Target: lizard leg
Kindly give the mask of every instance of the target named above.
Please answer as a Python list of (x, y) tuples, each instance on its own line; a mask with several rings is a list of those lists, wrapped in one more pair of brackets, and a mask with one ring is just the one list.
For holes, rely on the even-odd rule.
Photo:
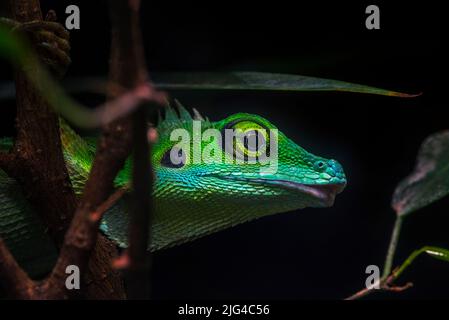
[(56, 16), (54, 11), (49, 11), (44, 21), (32, 21), (23, 23), (7, 18), (0, 18), (0, 22), (9, 27), (14, 32), (20, 32), (26, 35), (31, 42), (38, 53), (40, 58), (50, 69), (54, 73), (58, 76), (64, 75), (71, 62), (69, 54), (70, 50), (69, 33), (60, 23), (56, 22)]

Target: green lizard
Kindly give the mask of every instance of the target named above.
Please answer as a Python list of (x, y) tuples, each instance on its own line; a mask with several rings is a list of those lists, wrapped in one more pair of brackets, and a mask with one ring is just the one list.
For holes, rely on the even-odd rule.
[[(260, 116), (239, 113), (217, 122), (211, 122), (202, 118), (195, 109), (193, 119), (185, 108), (178, 104), (178, 113), (170, 107), (166, 109), (165, 119), (157, 121), (158, 142), (153, 146), (152, 162), (156, 177), (154, 187), (155, 209), (150, 250), (156, 250), (187, 242), (208, 234), (251, 220), (272, 214), (308, 207), (326, 207), (332, 205), (336, 194), (342, 191), (347, 181), (340, 165), (334, 160), (328, 160), (309, 153), (279, 132), (275, 140), (270, 136), (258, 136), (268, 151), (276, 141), (277, 159), (277, 171), (269, 173), (261, 171), (262, 163), (232, 163), (228, 160), (239, 155), (248, 158), (254, 151), (248, 143), (233, 143), (231, 148), (223, 148), (218, 140), (207, 143), (193, 133), (193, 120), (201, 120), (201, 130), (216, 129), (220, 132), (230, 129), (255, 130), (276, 129), (270, 122)], [(26, 201), (17, 182), (0, 169), (0, 234), (16, 258), (30, 275), (41, 275), (49, 271), (57, 255), (54, 245), (46, 234), (44, 225)], [(12, 29), (26, 32), (38, 53), (44, 45), (43, 62), (58, 74), (62, 74), (70, 61), (69, 54), (68, 33), (60, 24), (50, 21), (21, 23), (8, 19), (1, 19), (2, 23)], [(92, 138), (81, 138), (61, 119), (61, 136), (63, 151), (73, 188), (77, 194), (81, 194), (89, 174), (96, 150), (96, 141)], [(126, 195), (105, 214), (100, 229), (120, 247), (127, 247), (127, 211), (128, 195)], [(176, 143), (169, 138), (173, 130), (183, 128), (193, 137), (189, 143), (191, 147), (176, 151), (184, 157), (184, 162), (176, 164), (171, 162), (170, 153)], [(223, 161), (212, 163), (189, 161), (195, 145), (202, 151), (211, 146), (216, 150), (223, 149), (220, 156)], [(129, 158), (115, 179), (116, 188), (129, 187), (132, 162)], [(12, 148), (12, 138), (0, 139), (0, 152)]]
[[(203, 161), (196, 163), (184, 160), (191, 155), (184, 155), (183, 162), (174, 165), (169, 155), (176, 141), (170, 140), (170, 134), (174, 129), (183, 128), (192, 133), (193, 120), (201, 120), (201, 131), (213, 128), (222, 132), (226, 129), (239, 129), (246, 131), (277, 129), (268, 120), (256, 115), (239, 113), (217, 122), (205, 121), (194, 108), (194, 117), (178, 103), (178, 111), (168, 106), (163, 120), (159, 120), (157, 127), (158, 139), (153, 148), (152, 161), (156, 176), (154, 188), (155, 209), (150, 250), (156, 250), (187, 242), (206, 235), (241, 223), (272, 214), (308, 207), (327, 207), (333, 205), (335, 196), (345, 188), (346, 180), (342, 167), (338, 162), (313, 155), (296, 144), (281, 132), (277, 133), (278, 163), (277, 173), (261, 174), (261, 163), (230, 163), (226, 161), (209, 164)], [(50, 240), (46, 237), (43, 226), (24, 199), (16, 182), (0, 170), (0, 233), (16, 257), (30, 273), (42, 273), (55, 256), (55, 250)], [(61, 121), (61, 137), (65, 159), (73, 187), (77, 194), (81, 194), (95, 154), (95, 138), (82, 139), (65, 122)], [(101, 230), (120, 247), (127, 247), (127, 194), (105, 214), (101, 224)], [(117, 188), (129, 185), (131, 161), (130, 158), (116, 177), (115, 184)], [(250, 150), (247, 144), (234, 144), (231, 152), (223, 147), (222, 160), (231, 159), (237, 149), (243, 154), (249, 155)], [(193, 135), (190, 143), (192, 152), (195, 144), (205, 150), (207, 143)], [(2, 139), (0, 148), (7, 151), (12, 145), (12, 139)], [(266, 148), (272, 143), (269, 136), (259, 136)], [(216, 140), (208, 142), (209, 146), (220, 142)], [(186, 151), (179, 149), (181, 155)]]

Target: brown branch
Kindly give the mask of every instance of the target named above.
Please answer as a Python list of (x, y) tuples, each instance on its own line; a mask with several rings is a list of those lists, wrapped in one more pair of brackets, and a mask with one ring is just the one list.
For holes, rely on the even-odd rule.
[[(133, 299), (144, 299), (149, 298), (150, 290), (150, 255), (147, 250), (150, 237), (151, 210), (152, 204), (151, 198), (153, 181), (153, 172), (151, 164), (151, 142), (147, 138), (147, 113), (145, 107), (141, 107), (133, 116), (133, 145), (134, 149), (133, 166), (133, 205), (130, 217), (129, 230), (129, 247), (121, 257), (114, 265), (121, 268), (125, 273), (128, 290), (128, 298)], [(128, 61), (132, 60), (136, 63), (128, 68), (134, 69), (136, 76), (134, 80), (139, 83), (147, 80), (146, 66), (144, 60), (142, 40), (139, 25), (139, 0), (111, 1), (111, 19), (122, 26), (122, 30), (113, 29), (113, 34), (128, 29), (127, 36), (121, 37), (121, 46), (122, 52), (116, 52), (117, 56), (125, 53), (128, 57)], [(152, 96), (157, 103), (163, 101), (163, 95), (157, 93)]]
[(21, 296), (32, 284), (32, 282), (27, 275), (21, 268), (16, 261), (6, 246), (3, 240), (0, 238), (0, 281), (4, 287), (9, 289), (9, 294), (14, 297)]
[[(126, 158), (130, 154), (133, 138), (132, 119), (128, 117), (106, 126), (98, 144), (97, 153), (87, 182), (83, 193), (83, 197), (74, 218), (72, 225), (65, 238), (65, 242), (59, 260), (51, 277), (60, 281), (65, 276), (63, 272), (67, 263), (65, 259), (79, 263), (80, 270), (84, 269), (89, 254), (96, 239), (98, 228), (100, 220), (90, 219), (90, 212), (95, 212), (96, 207), (100, 205), (107, 197), (113, 186), (114, 179), (117, 173), (122, 167)], [(131, 11), (125, 0), (110, 1), (112, 28), (111, 63), (110, 68), (110, 80), (127, 89), (131, 89), (146, 81), (147, 77), (142, 72), (140, 67), (144, 66), (143, 59), (143, 53), (136, 50), (135, 39), (135, 29), (139, 26), (131, 21)], [(111, 99), (120, 93), (112, 92), (109, 95)]]
[[(47, 225), (50, 235), (55, 239), (57, 244), (61, 245), (66, 231), (76, 207), (76, 198), (71, 186), (70, 181), (61, 150), (61, 145), (59, 133), (59, 122), (57, 116), (31, 83), (23, 71), (15, 71), (16, 88), (17, 114), (16, 119), (17, 135), (13, 151), (16, 161), (5, 171), (20, 183), (25, 195)], [(19, 22), (42, 21), (42, 15), (38, 0), (11, 0), (12, 17)], [(34, 69), (30, 73), (38, 72)]]
[(393, 284), (397, 277), (396, 274), (396, 270), (394, 270), (389, 276), (380, 280), (379, 289), (369, 288), (365, 288), (344, 299), (347, 300), (356, 300), (364, 297), (372, 293), (389, 291), (392, 292), (401, 292), (410, 288), (413, 286), (413, 283), (409, 282), (402, 286), (398, 286)]
[(4, 287), (9, 289), (9, 294), (16, 298), (29, 299), (57, 299), (68, 298), (70, 293), (65, 286), (65, 280), (67, 276), (65, 272), (68, 265), (76, 265), (84, 270), (89, 253), (95, 243), (95, 237), (91, 236), (97, 233), (98, 225), (104, 213), (120, 199), (126, 191), (126, 189), (119, 189), (110, 196), (106, 201), (101, 204), (94, 210), (86, 214), (78, 213), (75, 218), (67, 234), (58, 260), (50, 276), (42, 281), (32, 281), (18, 264), (7, 248), (2, 239), (0, 237), (0, 276), (1, 282)]
[[(125, 134), (125, 138), (114, 143), (110, 139), (118, 139), (114, 134), (114, 128), (110, 128), (109, 130), (105, 130), (105, 134), (112, 134), (107, 138), (103, 138), (106, 146), (114, 147), (117, 152), (111, 154), (106, 148), (98, 153), (94, 161), (94, 166), (89, 177), (83, 197), (68, 231), (56, 265), (51, 275), (47, 280), (58, 299), (64, 292), (64, 299), (68, 293), (65, 287), (65, 280), (67, 276), (65, 270), (68, 265), (77, 265), (82, 275), (86, 271), (89, 258), (97, 239), (99, 223), (106, 209), (124, 193), (121, 191), (109, 197), (102, 203), (95, 205), (99, 200), (107, 197), (107, 194), (103, 191), (112, 189), (114, 178), (122, 166), (124, 161), (129, 154), (129, 150), (126, 144), (129, 143), (130, 135)], [(110, 162), (109, 169), (104, 170), (105, 162)]]
[[(135, 117), (136, 130), (132, 130), (133, 126), (131, 117), (121, 119), (106, 126), (99, 141), (97, 151), (83, 195), (65, 236), (58, 260), (50, 276), (43, 281), (37, 282), (30, 280), (16, 263), (6, 247), (2, 246), (0, 253), (1, 266), (7, 271), (4, 275), (10, 283), (16, 285), (11, 290), (18, 298), (33, 299), (56, 299), (67, 298), (75, 294), (65, 287), (66, 271), (67, 265), (78, 265), (81, 275), (85, 273), (91, 253), (97, 241), (99, 223), (102, 215), (109, 205), (117, 198), (116, 194), (108, 199), (114, 183), (114, 179), (131, 150), (133, 136), (146, 138), (146, 130), (141, 134), (144, 118), (141, 110)], [(18, 72), (16, 76), (17, 91), (17, 116), (18, 134), (14, 150), (15, 156), (19, 158), (14, 168), (8, 173), (17, 178), (34, 206), (38, 209), (57, 240), (64, 234), (65, 225), (61, 220), (68, 221), (75, 204), (75, 197), (71, 188), (62, 156), (57, 118), (24, 75)], [(138, 18), (139, 1), (122, 1), (111, 1), (112, 37), (110, 80), (127, 89), (132, 89), (147, 81)], [(12, 4), (15, 11), (15, 18), (20, 21), (38, 20), (42, 18), (38, 1), (14, 0)], [(135, 146), (140, 164), (148, 163), (148, 144), (137, 137)], [(147, 190), (151, 190), (151, 174), (147, 167), (148, 173), (134, 185), (137, 189), (136, 196), (141, 195)], [(105, 271), (104, 276), (115, 277), (108, 262), (115, 253), (105, 250), (98, 246), (94, 252), (106, 251), (106, 261), (97, 261)], [(131, 247), (134, 264), (145, 266), (146, 262), (139, 264), (138, 260), (143, 259), (146, 248), (140, 245)], [(135, 211), (142, 221), (148, 221), (146, 216), (150, 207), (150, 200), (142, 200), (144, 210)], [(145, 245), (148, 238), (149, 223), (140, 224)], [(159, 100), (161, 96), (150, 87), (150, 99)], [(52, 201), (48, 196), (54, 197), (61, 193), (65, 195), (57, 201)], [(114, 287), (122, 291), (121, 284), (108, 287), (114, 291)], [(49, 166), (58, 176), (51, 175), (47, 170)], [(40, 176), (38, 169), (42, 170), (42, 165), (45, 173)], [(149, 192), (139, 199), (148, 199)], [(109, 95), (111, 99), (117, 96), (115, 92)], [(36, 182), (35, 176), (43, 179)], [(142, 162), (144, 153), (146, 161)], [(47, 161), (45, 166), (41, 161)], [(45, 192), (43, 196), (38, 191)]]
[(126, 269), (126, 281), (128, 289), (127, 291), (130, 299), (148, 299), (150, 296), (150, 290), (151, 256), (148, 250), (150, 237), (151, 223), (152, 200), (150, 196), (152, 194), (153, 178), (153, 172), (150, 158), (148, 156), (151, 151), (151, 142), (147, 138), (146, 110), (142, 108), (134, 116), (134, 141), (133, 176), (133, 209), (131, 213), (130, 220), (128, 238), (129, 236), (129, 247), (125, 254), (128, 256), (128, 264)]
[(113, 267), (124, 272), (126, 278), (128, 297), (131, 299), (147, 299), (150, 295), (150, 286), (151, 256), (148, 248), (150, 244), (151, 234), (151, 222), (152, 198), (148, 196), (152, 193), (153, 177), (153, 171), (150, 159), (148, 155), (151, 151), (151, 146), (155, 141), (155, 137), (148, 137), (146, 118), (146, 110), (142, 108), (133, 116), (134, 130), (134, 146), (133, 169), (133, 205), (130, 216), (130, 220), (128, 230), (129, 247), (120, 257), (113, 262)]
[[(75, 211), (77, 202), (71, 186), (61, 149), (61, 144), (59, 134), (59, 122), (56, 115), (29, 80), (29, 73), (39, 73), (36, 69), (28, 70), (28, 77), (21, 71), (16, 72), (17, 119), (16, 120), (18, 133), (13, 150), (14, 160), (2, 166), (9, 175), (16, 178), (32, 205), (43, 219), (51, 236), (60, 247), (64, 239), (64, 235)], [(117, 256), (117, 252), (112, 243), (104, 237), (100, 236), (92, 258), (89, 264), (88, 278), (99, 279), (106, 273), (109, 278), (105, 281), (92, 281), (88, 289), (88, 296), (98, 296), (111, 299), (124, 297), (124, 290), (122, 281), (117, 272), (111, 268), (109, 260)], [(36, 21), (43, 20), (38, 0), (11, 0), (12, 15), (18, 22)], [(49, 292), (48, 297), (53, 296)], [(28, 297), (33, 298), (32, 293)]]
[(89, 217), (93, 222), (100, 221), (102, 218), (105, 212), (113, 206), (128, 190), (127, 188), (121, 188), (117, 190), (113, 193), (113, 194), (109, 196), (107, 200), (100, 205), (96, 210), (90, 213), (90, 217)]
[[(153, 101), (163, 105), (166, 101), (166, 97), (163, 93), (156, 91), (151, 83), (146, 82), (141, 84), (134, 89), (121, 95), (117, 98), (98, 107), (93, 112), (93, 117), (99, 122), (94, 125), (100, 124), (104, 126), (118, 119), (136, 112), (140, 105)], [(121, 91), (115, 91), (113, 92), (123, 92)]]

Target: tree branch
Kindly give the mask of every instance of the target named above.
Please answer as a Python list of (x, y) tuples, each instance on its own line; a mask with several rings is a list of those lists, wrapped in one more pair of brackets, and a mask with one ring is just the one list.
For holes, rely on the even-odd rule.
[(0, 237), (0, 278), (3, 285), (9, 289), (9, 293), (16, 298), (29, 299), (57, 299), (68, 298), (71, 292), (65, 287), (65, 280), (67, 276), (65, 272), (68, 265), (75, 265), (84, 271), (91, 251), (95, 243), (95, 235), (97, 234), (98, 226), (103, 215), (126, 191), (126, 189), (119, 189), (94, 210), (85, 214), (81, 211), (77, 213), (66, 236), (59, 258), (50, 276), (42, 281), (32, 281), (17, 263)]
[(27, 275), (21, 268), (16, 261), (6, 246), (3, 240), (0, 237), (0, 279), (5, 288), (9, 288), (9, 294), (13, 296), (18, 296), (22, 295), (31, 284), (32, 282)]
[(390, 241), (389, 246), (387, 252), (383, 273), (381, 278), (379, 281), (379, 289), (365, 288), (346, 298), (345, 300), (353, 300), (358, 299), (377, 291), (390, 291), (399, 292), (407, 289), (411, 287), (413, 283), (408, 283), (403, 286), (393, 286), (393, 282), (398, 276), (395, 271), (391, 272), (392, 267), (395, 254), (403, 221), (403, 217), (397, 214)]
[(129, 263), (126, 269), (126, 280), (128, 288), (128, 295), (130, 299), (147, 299), (150, 295), (150, 286), (151, 256), (148, 250), (149, 246), (151, 223), (152, 200), (150, 196), (152, 194), (153, 178), (153, 172), (150, 158), (148, 156), (151, 151), (151, 142), (148, 141), (147, 136), (146, 110), (142, 108), (134, 115), (134, 145), (133, 178), (133, 202), (134, 204), (130, 219), (129, 232), (129, 247), (125, 254), (128, 255), (128, 259)]
[[(150, 254), (147, 250), (151, 227), (151, 212), (152, 202), (151, 198), (153, 182), (153, 172), (151, 162), (151, 142), (147, 138), (147, 110), (142, 106), (133, 116), (133, 140), (134, 144), (133, 171), (133, 206), (130, 217), (129, 230), (129, 247), (115, 265), (124, 270), (128, 288), (127, 292), (130, 299), (148, 299), (150, 294)], [(142, 40), (139, 25), (139, 10), (140, 0), (111, 1), (111, 19), (122, 28), (117, 30), (113, 28), (113, 33), (119, 34), (124, 30), (128, 30), (121, 38), (122, 44), (116, 47), (122, 48), (122, 52), (116, 52), (117, 57), (123, 54), (128, 55), (128, 61), (134, 61), (133, 65), (128, 67), (135, 71), (137, 84), (148, 80), (144, 58)], [(155, 101), (159, 103), (162, 99), (160, 94), (154, 94)]]
[[(78, 265), (81, 275), (85, 273), (91, 253), (97, 240), (99, 224), (103, 213), (118, 195), (107, 198), (114, 186), (114, 179), (130, 152), (134, 136), (138, 167), (143, 168), (143, 164), (149, 163), (149, 148), (146, 139), (146, 130), (140, 132), (145, 124), (144, 108), (134, 116), (135, 131), (131, 117), (123, 118), (105, 126), (97, 147), (97, 151), (83, 195), (64, 238), (59, 258), (50, 276), (44, 280), (37, 282), (30, 280), (17, 264), (7, 249), (3, 245), (0, 252), (1, 267), (6, 269), (4, 276), (12, 283), (16, 285), (12, 290), (17, 297), (28, 299), (56, 299), (67, 298), (75, 294), (65, 287), (66, 271), (67, 265)], [(74, 193), (70, 186), (61, 150), (57, 117), (49, 108), (24, 75), (18, 71), (16, 78), (17, 87), (18, 135), (13, 151), (15, 155), (20, 157), (21, 163), (8, 173), (17, 178), (29, 196), (31, 201), (54, 232), (54, 238), (59, 239), (64, 233), (65, 225), (61, 223), (61, 217), (70, 216), (75, 203)], [(128, 90), (132, 90), (147, 81), (147, 77), (138, 22), (139, 1), (110, 1), (112, 26), (112, 36), (110, 80)], [(146, 221), (151, 202), (147, 200), (151, 193), (151, 173), (146, 166), (142, 176), (134, 185), (137, 190), (136, 194), (144, 207), (135, 213), (138, 221)], [(12, 0), (16, 19), (41, 19), (39, 1)], [(149, 223), (139, 225), (142, 230), (139, 242), (133, 241), (131, 252), (136, 265), (146, 266), (146, 263), (138, 263), (145, 255)], [(47, 172), (43, 179), (36, 186), (36, 179), (29, 179), (39, 174), (43, 160), (48, 161), (45, 170), (51, 163), (57, 165), (56, 170), (61, 176), (55, 177)], [(57, 204), (45, 195), (55, 196), (60, 193), (69, 193), (68, 198), (60, 198)], [(161, 96), (149, 86), (150, 99), (160, 101)], [(120, 108), (127, 108), (129, 100), (124, 99)], [(117, 97), (118, 92), (109, 92), (110, 99)], [(53, 141), (55, 148), (47, 153), (49, 146), (53, 146)], [(37, 191), (46, 191), (44, 197)], [(136, 244), (145, 243), (144, 247)], [(55, 172), (55, 166), (50, 168)], [(135, 172), (134, 177), (140, 177)]]
[[(18, 133), (13, 150), (15, 161), (4, 167), (7, 173), (18, 181), (31, 204), (43, 219), (56, 243), (60, 246), (64, 240), (64, 236), (76, 208), (76, 198), (72, 189), (63, 157), (59, 133), (59, 120), (44, 98), (38, 93), (36, 87), (32, 84), (32, 79), (39, 79), (39, 74), (46, 73), (35, 65), (27, 66), (27, 75), (22, 71), (16, 71), (17, 120), (16, 118)], [(106, 273), (110, 275), (107, 281), (94, 281), (88, 288), (91, 296), (100, 296), (111, 299), (124, 297), (124, 291), (122, 281), (117, 273), (110, 266), (109, 260), (117, 256), (116, 250), (110, 241), (100, 236), (95, 253), (91, 262), (89, 276), (93, 279), (101, 278), (97, 273)], [(11, 0), (12, 15), (18, 22), (37, 21), (43, 20), (38, 0)], [(48, 297), (55, 296), (56, 293), (47, 293)], [(28, 298), (33, 298), (34, 294), (30, 293)]]
[[(23, 71), (15, 71), (16, 89), (17, 111), (16, 121), (17, 135), (12, 152), (15, 157), (14, 163), (5, 171), (19, 182), (25, 194), (34, 208), (43, 219), (48, 227), (50, 235), (55, 239), (57, 244), (61, 244), (66, 231), (76, 207), (76, 199), (70, 181), (63, 157), (59, 133), (59, 122), (57, 116), (35, 88)], [(12, 17), (20, 22), (37, 21), (43, 20), (38, 0), (11, 0)], [(39, 72), (35, 69), (31, 69), (26, 72), (33, 74)]]

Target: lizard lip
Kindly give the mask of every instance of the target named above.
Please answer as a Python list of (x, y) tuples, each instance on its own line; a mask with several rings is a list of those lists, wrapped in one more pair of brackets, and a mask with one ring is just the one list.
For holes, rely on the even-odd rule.
[(288, 181), (276, 180), (276, 184), (288, 189), (300, 191), (302, 193), (307, 194), (320, 201), (320, 204), (327, 207), (332, 206), (335, 200), (336, 195), (340, 193), (345, 189), (346, 183), (340, 183), (318, 184), (304, 184)]
[(335, 200), (336, 195), (342, 192), (346, 186), (346, 182), (337, 183), (319, 184), (307, 184), (299, 183), (287, 180), (262, 179), (258, 178), (240, 178), (232, 177), (226, 176), (228, 177), (220, 177), (223, 179), (242, 180), (248, 182), (253, 182), (268, 185), (273, 185), (275, 186), (309, 195), (312, 198), (318, 201), (318, 206), (323, 207), (328, 207), (332, 206)]

